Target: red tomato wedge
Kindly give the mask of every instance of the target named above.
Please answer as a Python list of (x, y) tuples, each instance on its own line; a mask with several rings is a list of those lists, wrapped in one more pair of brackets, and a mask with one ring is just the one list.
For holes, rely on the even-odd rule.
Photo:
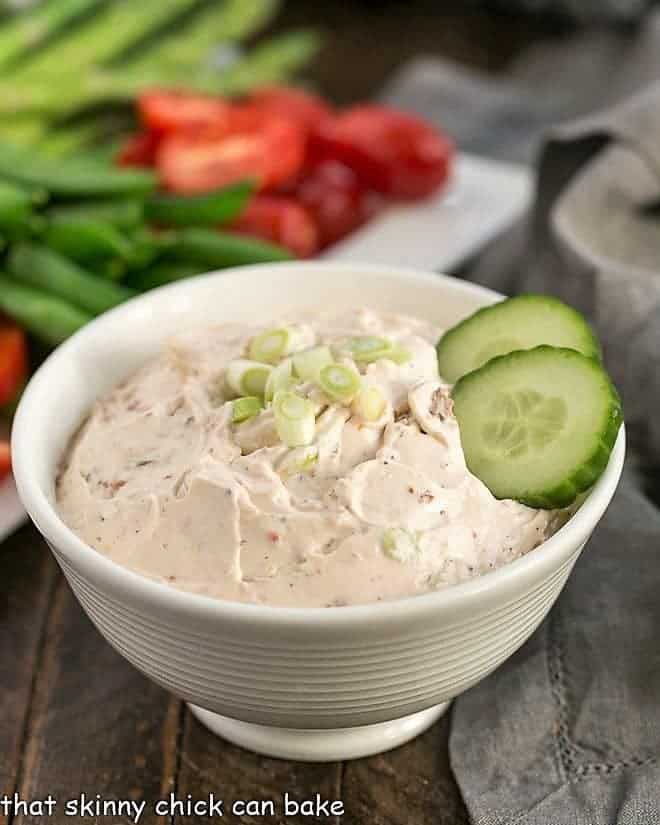
[(267, 195), (256, 195), (250, 202), (241, 215), (232, 225), (233, 230), (280, 244), (293, 252), (298, 257), (309, 257), (319, 249), (319, 238), (317, 228), (312, 218), (304, 208), (292, 198)]
[(354, 106), (336, 117), (322, 122), (311, 138), (310, 155), (315, 160), (338, 160), (352, 168), (367, 187), (396, 198), (413, 199), (425, 197), (438, 190), (448, 180), (453, 154), (453, 146), (446, 136), (421, 118), (376, 105)]
[(154, 132), (142, 132), (128, 137), (120, 149), (116, 159), (118, 165), (130, 167), (151, 167), (155, 162), (157, 150), (160, 140), (160, 136)]
[(271, 113), (298, 125), (308, 131), (314, 130), (324, 121), (333, 115), (333, 111), (329, 105), (318, 96), (300, 89), (290, 87), (275, 86), (260, 89), (253, 93), (248, 100), (248, 104), (259, 110)]
[(327, 246), (344, 237), (363, 224), (378, 211), (381, 204), (381, 197), (363, 187), (354, 172), (348, 167), (336, 161), (326, 161), (311, 169), (303, 176), (294, 191), (295, 197), (314, 217), (318, 230), (321, 248)]
[(300, 128), (281, 119), (237, 107), (227, 123), (193, 134), (180, 133), (169, 136), (162, 142), (157, 155), (157, 164), (163, 184), (170, 190), (184, 194), (207, 191), (249, 178), (255, 181), (259, 189), (272, 188), (297, 174), (303, 163), (305, 150), (305, 134)]
[(151, 90), (142, 94), (138, 100), (138, 111), (141, 120), (146, 129), (161, 133), (171, 133), (183, 130), (197, 130), (223, 123), (232, 107), (231, 104), (221, 98), (172, 90)]
[(13, 324), (0, 322), (0, 406), (10, 403), (16, 397), (26, 378), (27, 372), (27, 349), (25, 336), (22, 330)]
[(11, 461), (10, 446), (8, 442), (0, 440), (0, 483), (11, 471)]

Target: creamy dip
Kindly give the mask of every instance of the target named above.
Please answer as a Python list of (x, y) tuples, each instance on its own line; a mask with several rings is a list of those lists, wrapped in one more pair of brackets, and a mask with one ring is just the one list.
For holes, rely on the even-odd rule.
[[(339, 606), (388, 600), (429, 592), (483, 574), (525, 554), (546, 539), (559, 525), (558, 515), (494, 497), (466, 468), (448, 387), (438, 374), (435, 345), (441, 330), (415, 319), (363, 310), (337, 315), (308, 314), (285, 321), (295, 331), (299, 349), (328, 344), (341, 362), (361, 373), (362, 386), (376, 387), (385, 403), (378, 420), (364, 420), (350, 404), (332, 403), (314, 382), (301, 383), (294, 391), (315, 402), (316, 428), (312, 445), (289, 448), (280, 440), (271, 407), (242, 423), (234, 423), (232, 395), (227, 389), (224, 370), (231, 360), (245, 357), (252, 339), (266, 328), (229, 324), (180, 335), (167, 342), (162, 353), (97, 403), (69, 446), (57, 484), (58, 507), (65, 522), (89, 545), (122, 565), (183, 590), (231, 600), (286, 606)], [(366, 364), (355, 364), (341, 349), (348, 336), (385, 336), (406, 351), (409, 359), (401, 364), (385, 358)]]

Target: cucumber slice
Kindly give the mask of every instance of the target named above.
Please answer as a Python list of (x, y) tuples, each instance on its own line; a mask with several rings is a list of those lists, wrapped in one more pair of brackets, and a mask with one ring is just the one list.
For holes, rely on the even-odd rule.
[(513, 499), (535, 508), (552, 509), (568, 506), (595, 482), (606, 466), (622, 420), (622, 410), (618, 394), (607, 374), (598, 362), (571, 349), (541, 346), (493, 358), (485, 365), (461, 378), (453, 389), (454, 408), (467, 465), (470, 471), (481, 480), (497, 499)]
[(515, 297), (481, 309), (445, 333), (438, 342), (437, 348), (439, 373), (448, 383), (455, 383), (461, 376), (481, 366), (493, 357), (517, 350), (526, 350), (543, 344), (574, 349), (590, 357), (600, 359), (600, 347), (592, 330), (582, 315), (574, 309), (552, 296), (527, 294)]

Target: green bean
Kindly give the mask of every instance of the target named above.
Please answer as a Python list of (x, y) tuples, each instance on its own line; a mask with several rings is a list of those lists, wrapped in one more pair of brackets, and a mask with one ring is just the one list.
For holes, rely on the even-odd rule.
[(30, 186), (42, 187), (56, 197), (69, 198), (117, 197), (146, 195), (156, 187), (156, 178), (154, 174), (145, 170), (118, 169), (84, 156), (78, 156), (74, 159), (52, 158), (34, 153), (29, 150), (0, 142), (0, 177)]
[(127, 284), (136, 291), (143, 292), (184, 279), (198, 275), (202, 271), (201, 267), (185, 263), (160, 262), (146, 269), (130, 273), (127, 277)]
[(52, 294), (95, 315), (99, 314), (132, 297), (135, 293), (127, 288), (96, 277), (55, 252), (38, 244), (20, 243), (12, 246), (8, 260), (9, 272), (17, 281)]
[(121, 259), (128, 258), (131, 253), (131, 243), (122, 233), (111, 224), (80, 215), (72, 217), (56, 216), (48, 220), (41, 237), (44, 243), (62, 255), (83, 264), (90, 264), (107, 259), (117, 258)]
[(42, 341), (50, 345), (57, 345), (91, 320), (92, 316), (62, 300), (39, 290), (18, 284), (6, 277), (0, 275), (0, 310), (7, 314)]
[(32, 194), (27, 190), (10, 183), (0, 180), (0, 231), (13, 237), (29, 230), (31, 219), (34, 213), (34, 200)]
[(46, 214), (48, 218), (61, 219), (87, 219), (108, 224), (122, 231), (131, 231), (142, 225), (145, 211), (143, 200), (129, 200), (117, 199), (109, 201), (91, 201), (81, 204), (63, 205), (51, 208)]
[(183, 229), (173, 242), (170, 252), (171, 256), (177, 260), (211, 269), (263, 262), (287, 260), (292, 257), (288, 250), (276, 245), (241, 235), (198, 228)]
[(179, 226), (217, 225), (228, 222), (237, 217), (246, 205), (255, 188), (251, 181), (243, 181), (203, 195), (187, 197), (154, 194), (145, 202), (146, 218), (157, 223)]
[(98, 277), (114, 282), (123, 281), (128, 269), (126, 260), (112, 259), (106, 259), (95, 263), (93, 267), (93, 274)]
[(131, 249), (130, 254), (125, 258), (126, 268), (131, 271), (144, 269), (169, 251), (173, 237), (171, 232), (157, 232), (146, 226), (141, 226), (130, 235)]

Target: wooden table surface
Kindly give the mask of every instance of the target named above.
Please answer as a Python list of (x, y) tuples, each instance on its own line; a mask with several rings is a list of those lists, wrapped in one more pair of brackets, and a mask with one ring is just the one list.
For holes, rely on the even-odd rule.
[[(344, 801), (345, 815), (333, 820), (348, 825), (427, 825), (461, 825), (468, 820), (449, 767), (447, 716), (418, 739), (388, 754), (341, 764), (307, 765), (258, 757), (219, 740), (199, 725), (181, 702), (145, 679), (105, 643), (81, 610), (35, 529), (27, 525), (0, 547), (0, 795), (18, 793), (23, 800), (44, 800), (50, 793), (59, 803), (50, 823), (82, 821), (65, 816), (64, 802), (85, 793), (91, 798), (148, 800), (147, 810), (139, 821), (145, 825), (171, 817), (157, 816), (149, 806), (172, 791), (180, 798), (204, 799), (212, 792), (225, 799), (280, 799), (285, 790), (300, 800), (319, 794)], [(463, 12), (443, 12), (439, 0), (405, 3), (383, 2), (316, 4), (316, 15), (307, 0), (291, 0), (278, 27), (321, 23), (327, 43), (311, 74), (321, 88), (341, 103), (374, 94), (392, 69), (417, 53), (435, 53), (489, 70), (499, 70), (522, 47), (545, 32), (527, 22)], [(0, 806), (0, 825), (46, 821), (33, 813), (5, 814)], [(225, 814), (224, 822), (285, 822), (284, 817), (240, 818)], [(329, 822), (328, 818), (292, 817), (287, 822)], [(130, 822), (128, 817), (100, 817), (98, 823)], [(185, 817), (185, 822), (209, 822), (205, 817)]]

